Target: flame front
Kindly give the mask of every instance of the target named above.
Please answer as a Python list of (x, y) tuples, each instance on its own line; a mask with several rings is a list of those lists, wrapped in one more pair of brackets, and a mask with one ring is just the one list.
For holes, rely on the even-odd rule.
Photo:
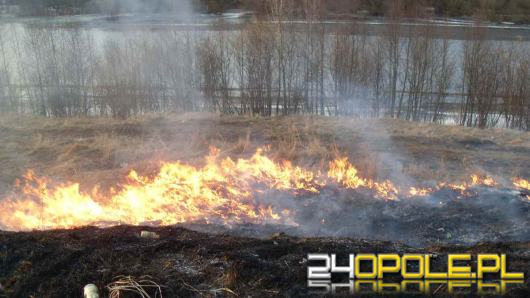
[(520, 189), (524, 189), (525, 190), (530, 191), (530, 182), (527, 180), (520, 178), (515, 178), (513, 181), (514, 186), (515, 186)]
[[(530, 181), (520, 178), (516, 178), (514, 179), (513, 180), (513, 184), (516, 188), (530, 192)], [(528, 201), (530, 201), (530, 194), (527, 193), (525, 196)]]
[[(219, 150), (212, 149), (203, 167), (196, 167), (177, 162), (163, 163), (157, 175), (153, 177), (142, 177), (132, 170), (127, 177), (127, 183), (102, 195), (97, 186), (89, 192), (82, 192), (78, 183), (69, 183), (57, 185), (45, 178), (39, 178), (29, 171), (10, 197), (0, 201), (0, 229), (17, 230), (70, 228), (88, 225), (106, 226), (120, 224), (147, 224), (168, 225), (190, 222), (220, 223), (224, 224), (241, 223), (278, 223), (296, 225), (293, 216), (297, 210), (282, 209), (280, 204), (275, 204), (273, 200), (280, 200), (282, 196), (270, 196), (271, 191), (286, 193), (293, 197), (316, 194), (326, 187), (349, 189), (367, 189), (373, 191), (376, 199), (395, 200), (405, 197), (423, 197), (440, 188), (447, 187), (465, 194), (472, 185), (495, 186), (496, 182), (490, 177), (481, 178), (475, 174), (470, 181), (460, 184), (440, 184), (434, 188), (411, 187), (402, 189), (389, 181), (377, 181), (358, 176), (358, 171), (345, 157), (330, 161), (328, 171), (314, 170), (294, 166), (289, 162), (278, 163), (265, 156), (260, 148), (250, 159), (219, 158)], [(516, 188), (529, 189), (529, 181), (519, 178), (513, 181)]]
[(297, 192), (303, 190), (310, 192), (318, 192), (313, 173), (287, 163), (278, 164), (263, 156), (261, 149), (251, 158), (234, 161), (229, 158), (218, 161), (218, 150), (213, 149), (204, 167), (198, 168), (177, 162), (163, 164), (158, 174), (152, 178), (139, 176), (135, 171), (130, 172), (127, 178), (128, 183), (121, 186), (119, 191), (111, 191), (110, 197), (100, 194), (96, 187), (88, 194), (81, 192), (79, 185), (73, 183), (50, 187), (47, 179), (35, 177), (31, 171), (24, 178), (25, 182), (16, 198), (8, 198), (0, 203), (0, 227), (11, 230), (68, 228), (92, 224), (105, 225), (122, 223), (136, 225), (146, 223), (165, 225), (197, 221), (230, 223), (249, 222), (260, 223), (272, 221), (279, 222), (285, 211), (277, 212), (273, 210), (271, 205), (260, 203), (260, 192), (272, 189)]

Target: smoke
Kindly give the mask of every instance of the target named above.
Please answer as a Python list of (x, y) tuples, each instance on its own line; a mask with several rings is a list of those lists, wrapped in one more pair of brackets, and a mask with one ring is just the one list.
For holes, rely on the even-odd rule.
[[(392, 122), (385, 120), (365, 119), (367, 120), (350, 122), (348, 120), (344, 120), (342, 125), (358, 127), (357, 131), (359, 146), (362, 150), (362, 155), (369, 158), (369, 162), (364, 162), (374, 169), (376, 177), (371, 178), (389, 179), (398, 185), (404, 187), (416, 184), (413, 178), (409, 177), (406, 173), (406, 164), (415, 162), (408, 152), (401, 147), (392, 140)], [(362, 118), (364, 115), (368, 115), (372, 109), (372, 106), (366, 104), (367, 99), (375, 100), (376, 96), (371, 88), (365, 84), (356, 82), (350, 82), (349, 90), (355, 90), (348, 96), (341, 98), (341, 109), (348, 113)]]
[(145, 0), (93, 0), (89, 5), (96, 8), (100, 12), (111, 15), (116, 15), (126, 13), (160, 13), (175, 14), (181, 16), (191, 16), (194, 12), (194, 6), (191, 0), (155, 0), (151, 1)]

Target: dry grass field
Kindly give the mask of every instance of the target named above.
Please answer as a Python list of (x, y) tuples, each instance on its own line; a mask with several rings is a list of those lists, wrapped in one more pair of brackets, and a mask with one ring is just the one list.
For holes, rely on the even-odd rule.
[(57, 180), (81, 182), (81, 187), (91, 187), (99, 183), (103, 187), (115, 185), (132, 168), (143, 174), (156, 173), (160, 162), (179, 160), (188, 163), (201, 165), (211, 146), (219, 148), (223, 156), (239, 157), (252, 155), (258, 147), (269, 146), (267, 154), (276, 160), (290, 160), (294, 163), (308, 167), (325, 167), (329, 160), (337, 156), (348, 156), (363, 177), (399, 180), (406, 179), (421, 183), (429, 181), (457, 181), (467, 178), (472, 173), (490, 175), (501, 180), (517, 176), (530, 177), (530, 132), (496, 129), (483, 130), (471, 128), (414, 123), (397, 120), (382, 120), (314, 117), (258, 118), (234, 118), (202, 113), (180, 115), (150, 116), (128, 120), (96, 119), (92, 118), (63, 120), (13, 116), (0, 116), (0, 193), (9, 192), (16, 179), (32, 168), (38, 176), (47, 176)]

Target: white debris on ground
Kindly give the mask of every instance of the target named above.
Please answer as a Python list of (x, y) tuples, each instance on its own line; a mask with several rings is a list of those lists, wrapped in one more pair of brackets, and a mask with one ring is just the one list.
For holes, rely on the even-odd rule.
[(157, 239), (161, 237), (157, 234), (158, 233), (148, 231), (141, 231), (140, 236), (141, 238), (152, 239)]
[(97, 286), (93, 284), (89, 284), (84, 287), (84, 298), (99, 298), (99, 295)]

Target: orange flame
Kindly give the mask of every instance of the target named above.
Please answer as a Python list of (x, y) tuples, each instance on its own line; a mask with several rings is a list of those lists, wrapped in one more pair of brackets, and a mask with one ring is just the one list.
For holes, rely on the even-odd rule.
[(522, 189), (530, 191), (530, 181), (520, 178), (515, 178), (513, 181), (513, 185), (520, 189)]
[[(530, 191), (530, 181), (526, 180), (522, 178), (516, 178), (514, 179), (513, 180), (513, 184), (516, 188), (528, 191)], [(530, 201), (530, 194), (526, 194), (526, 199)]]
[[(380, 181), (360, 177), (356, 168), (345, 158), (339, 158), (330, 162), (327, 172), (301, 168), (289, 162), (278, 163), (265, 156), (260, 148), (251, 158), (234, 160), (230, 158), (219, 159), (219, 149), (212, 148), (203, 167), (196, 167), (176, 162), (163, 163), (157, 175), (150, 177), (141, 176), (135, 171), (131, 171), (127, 177), (127, 183), (102, 195), (97, 186), (89, 192), (82, 192), (78, 183), (55, 184), (49, 179), (36, 177), (32, 171), (28, 171), (12, 196), (0, 201), (0, 229), (17, 230), (70, 228), (88, 225), (106, 226), (120, 224), (149, 224), (168, 225), (198, 221), (227, 224), (248, 222), (253, 223), (279, 223), (296, 225), (293, 216), (296, 210), (281, 209), (269, 200), (264, 200), (268, 191), (282, 191), (294, 196), (317, 194), (321, 189), (330, 185), (347, 189), (368, 189), (373, 191), (376, 198), (387, 200), (396, 200), (403, 197), (423, 197), (442, 187), (448, 187), (465, 193), (469, 187), (476, 185), (495, 186), (496, 182), (492, 178), (473, 175), (470, 183), (454, 184), (439, 184), (437, 188), (412, 187), (401, 189), (388, 180)], [(519, 178), (513, 181), (516, 187), (528, 189), (528, 181)]]

